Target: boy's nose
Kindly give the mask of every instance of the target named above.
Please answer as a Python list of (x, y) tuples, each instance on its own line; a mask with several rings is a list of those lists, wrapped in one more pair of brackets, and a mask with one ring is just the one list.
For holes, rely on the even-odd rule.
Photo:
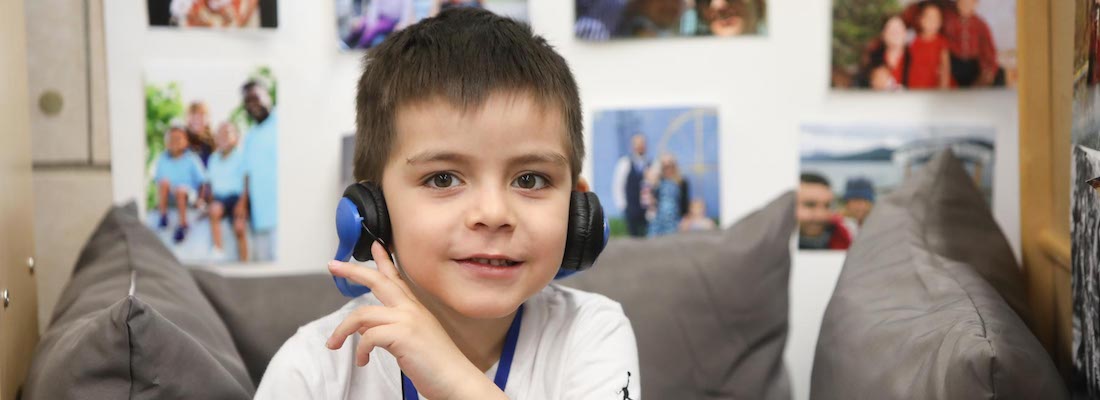
[(509, 230), (513, 228), (515, 224), (513, 212), (508, 200), (506, 190), (493, 188), (486, 188), (479, 191), (479, 195), (473, 199), (474, 203), (467, 214), (467, 227), (472, 230), (485, 229), (492, 231), (503, 229)]

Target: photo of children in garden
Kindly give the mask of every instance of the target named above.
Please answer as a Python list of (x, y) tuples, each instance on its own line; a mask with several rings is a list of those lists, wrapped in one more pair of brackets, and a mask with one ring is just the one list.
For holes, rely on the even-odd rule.
[(1016, 58), (1016, 27), (1015, 0), (835, 0), (834, 5), (831, 84), (834, 88), (869, 89), (879, 91), (920, 90), (947, 90), (969, 88), (1013, 87), (1017, 79)]
[(145, 89), (146, 115), (146, 222), (182, 262), (269, 262), (275, 259), (277, 216), (277, 162), (278, 122), (276, 102), (276, 83), (268, 67), (235, 67), (221, 68), (204, 66), (196, 68), (164, 67), (147, 68)]
[(337, 33), (339, 37), (339, 45), (343, 50), (358, 49), (367, 49), (378, 44), (388, 35), (422, 19), (431, 17), (446, 9), (460, 7), (472, 7), (483, 8), (499, 15), (506, 16), (521, 22), (527, 22), (527, 0), (334, 0), (336, 13)]
[(766, 33), (766, 0), (575, 0), (575, 15), (574, 34), (579, 39), (593, 41), (603, 41), (611, 39), (633, 38), (713, 36), (724, 37), (746, 35), (761, 35)]
[(720, 215), (719, 191), (718, 126), (717, 110), (713, 108), (661, 108), (596, 111), (593, 116), (592, 137), (593, 187), (601, 201), (609, 221), (612, 235), (650, 238), (681, 232), (717, 229)]

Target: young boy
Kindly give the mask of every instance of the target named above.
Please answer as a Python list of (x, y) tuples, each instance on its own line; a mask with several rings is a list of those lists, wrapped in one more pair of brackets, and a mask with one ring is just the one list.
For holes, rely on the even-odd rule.
[(219, 260), (224, 258), (222, 227), (222, 219), (228, 216), (231, 222), (236, 239), (239, 261), (248, 261), (247, 230), (247, 214), (238, 204), (243, 191), (245, 178), (243, 152), (238, 150), (239, 135), (235, 124), (227, 121), (220, 124), (215, 138), (216, 148), (209, 158), (208, 165), (209, 186), (213, 197), (209, 211), (213, 248), (212, 257)]
[[(403, 385), (405, 375), (421, 397), (432, 399), (611, 399), (640, 393), (637, 351), (633, 331), (619, 304), (601, 296), (549, 284), (563, 262), (568, 223), (570, 194), (578, 180), (584, 152), (578, 88), (563, 58), (526, 26), (479, 9), (452, 9), (395, 33), (368, 54), (359, 85), (355, 179), (380, 183), (388, 208), (393, 238), (387, 245), (397, 261), (395, 265), (378, 242), (371, 248), (378, 270), (339, 262), (329, 262), (330, 273), (369, 286), (373, 292), (354, 299), (338, 311), (300, 328), (274, 356), (258, 389), (257, 399), (397, 399), (412, 392)], [(506, 341), (512, 324), (518, 325), (518, 338)]]
[(168, 218), (167, 213), (170, 202), (174, 201), (178, 211), (179, 222), (173, 238), (177, 244), (185, 239), (189, 226), (187, 216), (187, 210), (190, 204), (201, 198), (199, 192), (205, 179), (205, 172), (200, 159), (188, 149), (190, 145), (186, 130), (180, 126), (172, 126), (166, 135), (165, 152), (158, 157), (155, 167), (154, 180), (158, 189), (158, 209), (161, 215), (159, 227), (163, 229), (168, 227)]

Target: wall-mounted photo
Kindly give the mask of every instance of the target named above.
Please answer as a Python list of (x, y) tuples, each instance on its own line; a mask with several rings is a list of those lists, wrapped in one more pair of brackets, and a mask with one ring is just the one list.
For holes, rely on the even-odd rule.
[(1071, 170), (1071, 233), (1072, 239), (1071, 262), (1071, 285), (1073, 308), (1073, 335), (1072, 354), (1075, 371), (1072, 381), (1075, 390), (1089, 398), (1100, 398), (1100, 322), (1096, 317), (1100, 312), (1100, 191), (1100, 133), (1100, 0), (1075, 0), (1074, 97), (1072, 115), (1073, 160)]
[(718, 149), (718, 118), (716, 109), (711, 107), (606, 110), (594, 112), (592, 124), (592, 142), (593, 188), (600, 199), (609, 220), (612, 236), (655, 237), (679, 232), (717, 229), (720, 216), (720, 185)]
[(241, 29), (276, 28), (278, 24), (277, 0), (147, 0), (148, 20), (150, 26), (159, 27), (194, 28)]
[(145, 75), (146, 121), (145, 119), (146, 223), (183, 263), (252, 262), (269, 262), (275, 259), (278, 222), (277, 177), (278, 120), (276, 82), (270, 69), (266, 66), (205, 64), (201, 66), (148, 66)]
[(971, 88), (1014, 87), (1017, 80), (1016, 55), (1016, 0), (835, 0), (833, 9), (831, 85), (835, 88), (868, 89), (882, 91), (915, 90), (945, 90)]
[(850, 246), (878, 198), (890, 192), (942, 150), (951, 149), (962, 162), (988, 201), (992, 200), (995, 145), (995, 128), (978, 126), (898, 125), (857, 123), (845, 124), (815, 124), (802, 124), (800, 136), (800, 176), (797, 210), (799, 225), (799, 248), (810, 250), (845, 250)]
[(710, 36), (725, 37), (747, 35), (761, 35), (766, 33), (766, 0), (575, 0), (575, 16), (574, 33), (578, 39), (593, 41), (628, 38), (689, 37)]
[(378, 44), (390, 34), (425, 18), (431, 17), (446, 9), (461, 7), (474, 7), (486, 9), (496, 14), (509, 17), (518, 21), (527, 22), (527, 0), (334, 0), (336, 15), (337, 32), (339, 45), (343, 50), (356, 49), (368, 49)]

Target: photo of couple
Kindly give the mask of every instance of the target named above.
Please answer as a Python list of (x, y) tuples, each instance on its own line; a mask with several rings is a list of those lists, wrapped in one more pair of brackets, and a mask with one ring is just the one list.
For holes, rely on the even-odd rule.
[(594, 188), (602, 203), (610, 224), (612, 236), (650, 238), (681, 232), (717, 229), (720, 213), (719, 194), (718, 129), (717, 111), (713, 108), (671, 108), (597, 111), (593, 118), (593, 160)]

